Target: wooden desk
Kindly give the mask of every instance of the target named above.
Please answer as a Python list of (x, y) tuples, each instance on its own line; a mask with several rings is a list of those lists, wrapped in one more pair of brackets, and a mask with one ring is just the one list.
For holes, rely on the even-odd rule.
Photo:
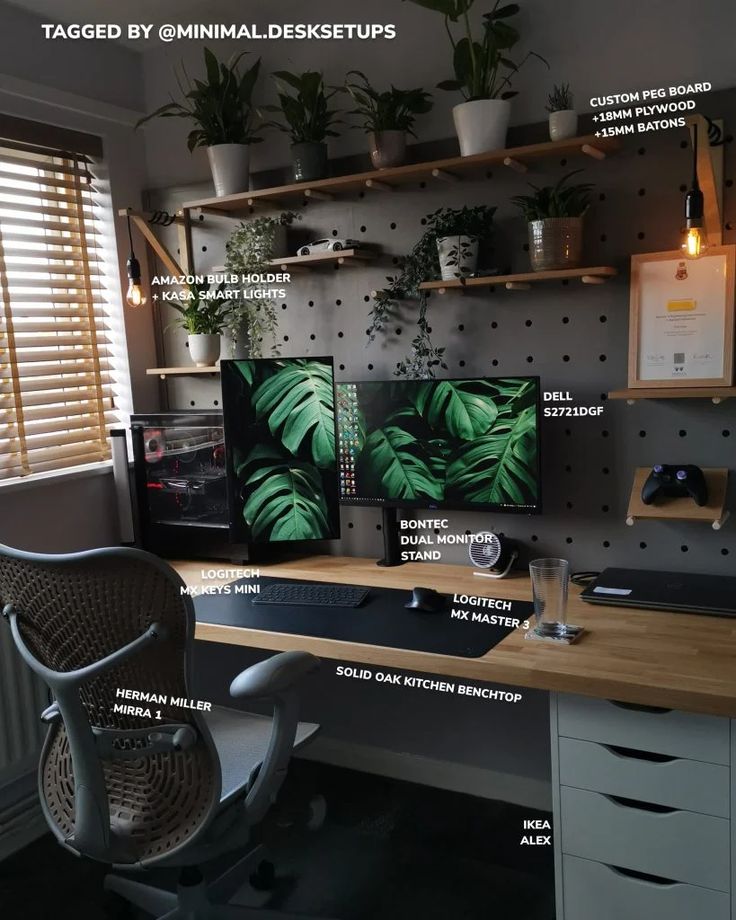
[[(589, 630), (576, 645), (569, 647), (525, 640), (522, 631), (512, 633), (480, 659), (469, 659), (325, 639), (198, 623), (196, 634), (197, 639), (272, 650), (305, 649), (321, 657), (492, 682), (507, 685), (579, 694), (686, 711), (736, 717), (736, 620), (614, 607), (594, 607), (578, 600), (579, 589), (571, 586), (569, 620)], [(474, 577), (470, 567), (417, 563), (387, 569), (376, 566), (374, 560), (334, 556), (317, 556), (260, 567), (264, 575), (349, 584), (376, 585), (409, 590), (419, 584), (448, 594), (463, 593), (503, 598), (530, 600), (531, 590), (528, 577), (523, 576), (497, 581)], [(172, 563), (187, 585), (202, 586), (202, 571), (228, 567), (223, 563), (185, 561)], [(208, 578), (206, 584), (218, 584), (217, 579)]]

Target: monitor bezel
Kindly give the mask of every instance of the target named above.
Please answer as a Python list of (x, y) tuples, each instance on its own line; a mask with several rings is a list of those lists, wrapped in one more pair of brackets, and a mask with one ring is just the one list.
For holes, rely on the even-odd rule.
[[(477, 375), (462, 377), (438, 377), (423, 381), (397, 379), (385, 380), (335, 380), (337, 408), (338, 390), (339, 385), (352, 384), (358, 385), (365, 384), (398, 383), (480, 380), (493, 381), (507, 379), (522, 379), (535, 381), (537, 385), (536, 413), (537, 425), (537, 448), (536, 479), (539, 487), (537, 502), (533, 509), (518, 507), (505, 507), (491, 503), (475, 503), (448, 501), (435, 502), (428, 500), (396, 500), (377, 498), (365, 498), (345, 499), (340, 496), (339, 501), (343, 507), (361, 507), (461, 511), (481, 511), (524, 516), (536, 516), (543, 513), (542, 464), (542, 440), (541, 436), (542, 418), (542, 400), (541, 379), (539, 375), (519, 374), (506, 374), (502, 376)], [(337, 409), (336, 407), (337, 449), (339, 456), (340, 438), (340, 429), (337, 423)]]

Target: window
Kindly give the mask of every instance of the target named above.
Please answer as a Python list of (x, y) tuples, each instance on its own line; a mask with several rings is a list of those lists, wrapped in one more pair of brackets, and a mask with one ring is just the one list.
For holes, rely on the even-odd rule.
[[(0, 118), (0, 480), (105, 460), (111, 455), (106, 430), (115, 419), (113, 398), (114, 378), (112, 322), (103, 287), (104, 274), (102, 212), (93, 174), (95, 158), (102, 153), (97, 139), (5, 117)], [(23, 139), (10, 141), (8, 135)]]

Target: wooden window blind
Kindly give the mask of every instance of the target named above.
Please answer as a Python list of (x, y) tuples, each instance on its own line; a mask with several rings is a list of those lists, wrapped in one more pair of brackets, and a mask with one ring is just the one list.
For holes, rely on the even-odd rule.
[(116, 421), (113, 402), (114, 374), (112, 324), (102, 285), (104, 274), (101, 215), (90, 157), (84, 152), (56, 149), (22, 141), (10, 141), (0, 138), (0, 480), (109, 459), (107, 427)]

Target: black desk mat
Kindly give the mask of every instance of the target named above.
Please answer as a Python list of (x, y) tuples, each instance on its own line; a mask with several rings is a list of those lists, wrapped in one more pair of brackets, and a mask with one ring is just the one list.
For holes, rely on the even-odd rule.
[[(404, 609), (412, 593), (405, 590), (370, 587), (367, 599), (358, 608), (254, 605), (251, 600), (258, 595), (235, 593), (235, 586), (278, 583), (315, 584), (293, 579), (264, 577), (257, 580), (243, 580), (232, 583), (229, 594), (208, 594), (194, 598), (197, 621), (201, 622), (307, 636), (453, 656), (472, 658), (481, 657), (514, 630), (514, 626), (492, 625), (483, 619), (495, 616), (515, 618), (522, 621), (533, 616), (533, 606), (530, 602), (513, 601), (511, 611), (454, 602), (447, 595), (444, 611), (434, 613)], [(468, 619), (452, 618), (452, 609), (469, 610)]]

